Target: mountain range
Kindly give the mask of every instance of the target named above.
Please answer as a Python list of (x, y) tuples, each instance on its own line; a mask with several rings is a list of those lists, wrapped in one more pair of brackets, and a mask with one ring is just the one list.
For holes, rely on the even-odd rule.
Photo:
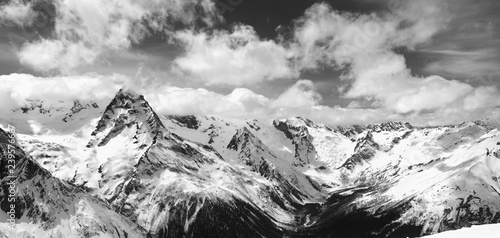
[[(0, 223), (0, 237), (218, 237), (298, 237), (416, 237), (483, 224), (500, 223), (500, 125), (492, 120), (471, 121), (456, 125), (421, 127), (402, 122), (389, 122), (373, 125), (333, 126), (299, 117), (268, 120), (223, 118), (207, 115), (158, 115), (144, 97), (128, 89), (121, 89), (107, 105), (93, 101), (53, 102), (32, 99), (24, 106), (5, 114), (0, 123), (5, 130), (0, 129), (0, 182), (2, 186), (0, 201), (0, 216), (7, 219), (10, 206), (8, 186), (14, 181), (17, 188), (15, 203), (16, 230), (9, 229), (8, 223)], [(10, 178), (7, 161), (10, 155), (16, 158), (15, 176)], [(16, 128), (16, 142), (9, 141), (8, 124)]]

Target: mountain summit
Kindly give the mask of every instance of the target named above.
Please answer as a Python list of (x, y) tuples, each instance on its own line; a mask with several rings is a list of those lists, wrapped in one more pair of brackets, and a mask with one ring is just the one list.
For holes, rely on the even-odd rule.
[(105, 145), (114, 137), (122, 133), (125, 129), (134, 127), (135, 133), (133, 137), (136, 141), (143, 140), (144, 143), (148, 142), (151, 143), (164, 127), (159, 118), (142, 95), (139, 95), (122, 87), (106, 108), (94, 131), (92, 133), (94, 140), (89, 143), (89, 147), (95, 144), (99, 146)]

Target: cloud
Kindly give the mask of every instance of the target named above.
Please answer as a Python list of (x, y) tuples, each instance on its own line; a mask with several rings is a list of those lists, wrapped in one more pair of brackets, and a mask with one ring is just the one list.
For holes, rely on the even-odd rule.
[(229, 95), (225, 96), (225, 99), (238, 105), (243, 108), (248, 112), (252, 112), (259, 109), (267, 107), (269, 104), (269, 99), (262, 95), (260, 95), (248, 89), (244, 88), (235, 88)]
[(100, 50), (92, 48), (82, 42), (74, 42), (66, 40), (47, 40), (44, 39), (24, 46), (18, 53), (18, 57), (21, 63), (22, 64), (31, 66), (34, 69), (38, 71), (45, 72), (59, 70), (67, 72), (81, 65), (91, 64), (96, 60), (100, 53)]
[(495, 48), (485, 48), (471, 51), (463, 50), (445, 50), (441, 49), (437, 50), (421, 50), (420, 52), (432, 55), (434, 60), (426, 65), (423, 69), (427, 72), (445, 75), (467, 77), (476, 77), (486, 75), (500, 74), (500, 71), (498, 62), (500, 59), (500, 52)]
[(171, 86), (167, 86), (155, 92), (146, 92), (146, 99), (151, 102), (151, 103), (160, 114), (178, 114), (183, 115), (192, 114), (199, 115), (214, 114), (220, 112), (223, 110), (234, 110), (235, 104), (230, 101), (225, 99), (223, 95), (212, 92), (202, 88), (197, 89), (189, 88), (182, 88)]
[(13, 109), (19, 108), (25, 104), (27, 99), (40, 99), (45, 100), (49, 103), (61, 100), (65, 101), (80, 100), (105, 101), (110, 100), (121, 87), (129, 83), (128, 79), (122, 76), (118, 75), (103, 76), (90, 74), (86, 75), (51, 77), (37, 77), (27, 74), (11, 74), (9, 75), (0, 75), (0, 102), (0, 114), (4, 115), (9, 113)]
[(144, 91), (145, 98), (160, 115), (212, 115), (226, 118), (249, 119), (259, 119), (268, 120), (293, 117), (299, 116), (311, 119), (317, 122), (321, 122), (334, 125), (340, 125), (361, 124), (383, 122), (389, 119), (400, 119), (404, 117), (379, 109), (351, 109), (336, 107), (335, 108), (319, 105), (321, 98), (312, 81), (306, 80), (299, 80), (275, 98), (268, 98), (245, 88), (237, 88), (227, 95), (217, 93), (201, 88), (196, 89), (190, 88), (182, 88), (170, 86), (161, 87), (154, 91), (148, 90)]
[(251, 117), (253, 114), (256, 118), (263, 115), (267, 107), (269, 99), (261, 95), (255, 93), (248, 89), (239, 88), (235, 89), (229, 95), (224, 95), (201, 88), (196, 89), (190, 88), (182, 88), (171, 86), (165, 86), (155, 91), (147, 90), (144, 92), (145, 97), (159, 114), (188, 115), (215, 115), (227, 117), (240, 118)]
[(240, 86), (284, 78), (298, 77), (298, 74), (290, 65), (287, 49), (271, 40), (261, 40), (252, 27), (245, 25), (238, 25), (233, 28), (231, 32), (223, 31), (216, 31), (211, 34), (203, 32), (183, 31), (175, 34), (175, 38), (179, 40), (183, 45), (186, 52), (174, 61), (174, 65), (181, 71), (208, 85), (224, 84)]
[(480, 86), (467, 96), (463, 101), (463, 106), (465, 110), (469, 111), (473, 111), (478, 109), (487, 110), (493, 108), (500, 107), (500, 95), (498, 92), (497, 88), (490, 86)]
[(237, 118), (242, 119), (261, 119), (268, 120), (301, 116), (319, 122), (335, 125), (343, 125), (362, 124), (382, 122), (389, 120), (401, 120), (405, 118), (400, 115), (392, 113), (382, 109), (354, 109), (324, 106), (320, 105), (321, 97), (312, 81), (308, 80), (299, 80), (274, 98), (267, 98), (248, 89), (242, 88), (236, 88), (229, 94), (225, 95), (209, 91), (205, 89), (182, 88), (169, 86), (162, 87), (153, 93), (149, 90), (145, 91), (145, 97), (159, 114), (194, 115), (213, 115), (221, 117)]
[[(196, 89), (175, 87), (166, 85), (152, 88), (145, 86), (138, 82), (121, 75), (98, 75), (94, 74), (56, 77), (37, 77), (27, 74), (0, 75), (0, 101), (0, 117), (9, 118), (11, 110), (24, 106), (28, 99), (33, 100), (37, 99), (44, 100), (49, 104), (60, 101), (87, 100), (96, 101), (103, 105), (108, 104), (119, 89), (125, 86), (132, 88), (144, 96), (157, 113), (161, 115), (212, 115), (223, 117), (246, 119), (250, 118), (263, 119), (273, 119), (284, 117), (302, 116), (326, 123), (347, 124), (355, 122), (364, 123), (371, 121), (382, 121), (386, 119), (378, 110), (332, 108), (324, 106), (313, 106), (319, 103), (320, 97), (312, 82), (308, 80), (300, 80), (274, 99), (265, 97), (245, 88), (237, 88), (227, 95), (214, 92), (201, 88)], [(298, 99), (293, 99), (292, 94), (296, 95)]]
[(422, 5), (418, 8), (414, 6), (416, 2), (422, 3), (425, 1), (400, 1), (407, 3), (400, 6), (395, 6), (392, 10), (396, 13), (366, 14), (358, 14), (333, 10), (330, 5), (325, 3), (315, 4), (307, 10), (304, 15), (295, 21), (294, 39), (292, 43), (292, 49), (298, 62), (303, 69), (315, 69), (324, 65), (342, 68), (350, 66), (355, 62), (367, 64), (372, 58), (382, 54), (390, 52), (394, 49), (400, 47), (410, 48), (428, 41), (433, 35), (443, 27), (445, 20), (437, 11), (434, 4)]
[[(42, 72), (48, 72), (52, 71), (68, 73), (79, 66), (92, 64), (101, 58), (105, 58), (106, 53), (130, 49), (132, 44), (141, 42), (146, 37), (153, 33), (169, 35), (173, 24), (177, 22), (188, 25), (193, 25), (198, 19), (210, 25), (219, 19), (215, 5), (211, 0), (172, 0), (162, 1), (156, 0), (152, 1), (148, 0), (137, 1), (127, 0), (91, 0), (87, 1), (67, 0), (56, 0), (54, 4), (56, 9), (54, 37), (49, 39), (43, 39), (28, 43), (19, 49), (19, 56), (22, 63)], [(19, 5), (28, 9), (30, 5)]]
[(407, 113), (413, 111), (433, 110), (448, 106), (452, 103), (460, 99), (464, 96), (473, 91), (472, 86), (453, 80), (447, 80), (438, 76), (431, 76), (424, 78), (414, 78), (408, 79), (406, 83), (408, 84), (400, 87), (396, 86), (395, 90), (403, 90), (396, 93), (392, 93), (384, 97), (379, 95), (379, 98), (383, 98), (387, 107), (392, 110), (401, 113)]
[[(23, 104), (26, 99), (47, 98), (51, 100), (93, 99), (104, 100), (111, 98), (120, 87), (127, 85), (145, 95), (147, 99), (160, 114), (188, 114), (246, 118), (272, 118), (300, 116), (331, 124), (362, 124), (394, 120), (409, 121), (420, 125), (457, 123), (493, 115), (500, 115), (498, 89), (493, 85), (477, 86), (435, 75), (422, 77), (412, 74), (401, 51), (416, 50), (426, 45), (449, 24), (451, 1), (395, 1), (388, 12), (361, 14), (335, 11), (327, 3), (315, 4), (294, 22), (292, 40), (282, 35), (276, 40), (261, 39), (252, 27), (238, 24), (230, 30), (201, 30), (194, 27), (196, 21), (201, 21), (210, 26), (220, 19), (213, 2), (209, 0), (191, 0), (145, 1), (91, 0), (87, 1), (55, 0), (56, 12), (54, 38), (40, 39), (22, 46), (18, 52), (20, 62), (42, 72), (62, 72), (64, 76), (41, 78), (24, 74), (0, 75), (0, 108), (3, 113)], [(155, 32), (168, 35), (183, 47), (184, 52), (173, 60), (173, 72), (168, 72), (167, 76), (178, 76), (169, 83), (188, 78), (200, 82), (214, 90), (229, 86), (238, 86), (228, 95), (201, 88), (187, 88), (164, 85), (165, 81), (149, 78), (133, 80), (119, 75), (104, 76), (95, 74), (74, 75), (73, 71), (83, 66), (105, 62), (109, 55), (126, 53), (135, 57), (134, 53), (128, 51)], [(341, 70), (343, 87), (339, 88), (344, 98), (356, 100), (346, 108), (322, 105), (322, 97), (311, 80), (299, 80), (274, 98), (269, 98), (244, 87), (282, 79), (298, 79), (303, 72), (321, 70), (326, 67)], [(435, 62), (427, 67), (434, 71), (439, 67), (445, 72), (457, 67), (456, 71), (480, 71), (493, 66), (484, 63), (486, 51), (449, 50), (445, 52), (438, 48), (435, 53), (449, 56), (464, 55), (470, 59), (462, 62), (456, 60)], [(31, 11), (31, 6), (14, 1), (10, 6), (18, 12)], [(9, 19), (21, 19), (16, 24), (31, 24), (28, 18), (14, 18), (32, 13), (14, 14), (10, 11)], [(189, 30), (174, 31), (173, 23), (188, 25)]]
[(499, 32), (496, 28), (500, 22), (498, 15), (500, 5), (498, 1), (489, 0), (476, 2), (464, 0), (457, 0), (452, 2), (448, 7), (448, 11), (452, 13), (451, 19), (447, 25), (447, 28), (436, 35), (432, 43), (417, 49), (416, 53), (421, 54), (428, 60), (422, 71), (432, 74), (439, 74), (447, 77), (465, 79), (471, 77), (476, 77), (482, 75), (495, 74), (499, 73), (498, 67), (500, 60), (500, 52), (498, 49), (498, 44)]
[[(346, 88), (341, 88), (346, 98), (375, 100), (374, 105), (398, 114), (427, 112), (453, 106), (463, 111), (465, 105), (463, 100), (480, 89), (474, 88), (468, 84), (453, 80), (448, 80), (440, 76), (418, 77), (412, 75), (403, 55), (396, 53), (396, 49), (406, 48), (411, 49), (421, 44), (429, 42), (435, 34), (444, 28), (449, 19), (449, 13), (445, 11), (446, 7), (442, 2), (428, 1), (402, 1), (400, 5), (392, 5), (392, 13), (364, 15), (334, 11), (328, 4), (316, 4), (309, 8), (304, 15), (296, 21), (295, 26), (294, 39), (291, 44), (297, 61), (303, 69), (315, 69), (326, 66), (344, 70), (342, 77), (348, 84)], [(495, 100), (493, 96), (484, 100)]]
[(31, 3), (24, 4), (19, 0), (12, 0), (7, 4), (0, 6), (0, 24), (6, 25), (25, 26), (32, 24), (36, 17), (36, 13), (32, 9)]
[(282, 107), (295, 108), (305, 107), (307, 108), (319, 105), (322, 99), (321, 95), (317, 92), (315, 87), (312, 81), (308, 80), (298, 80), (295, 84), (287, 89), (277, 98), (271, 103), (271, 107), (276, 108)]
[(466, 96), (461, 104), (454, 104), (450, 107), (440, 108), (424, 114), (410, 113), (402, 115), (383, 108), (372, 108), (374, 109), (332, 107), (321, 105), (321, 98), (312, 81), (306, 80), (299, 80), (275, 98), (268, 98), (245, 88), (237, 88), (228, 94), (218, 93), (201, 88), (184, 88), (166, 85), (158, 87), (151, 87), (121, 75), (101, 75), (91, 74), (75, 76), (45, 77), (37, 77), (25, 74), (0, 75), (0, 102), (0, 117), (7, 118), (11, 117), (11, 110), (24, 106), (28, 99), (39, 99), (44, 100), (49, 104), (59, 101), (88, 100), (97, 101), (101, 106), (109, 103), (119, 89), (126, 86), (144, 95), (146, 99), (157, 113), (161, 115), (212, 115), (225, 118), (252, 119), (262, 119), (267, 120), (300, 116), (316, 121), (332, 125), (344, 125), (377, 123), (389, 121), (408, 121), (417, 125), (434, 125), (458, 123), (468, 120), (475, 120), (490, 117), (500, 120), (500, 97), (494, 88), (488, 87), (477, 88)]
[[(424, 9), (428, 8), (434, 10), (418, 10), (423, 15), (417, 16), (408, 9), (415, 9), (413, 1), (402, 1), (407, 3), (405, 8), (398, 6), (393, 10), (398, 13), (374, 14), (366, 15), (335, 11), (327, 4), (323, 3), (314, 5), (305, 11), (304, 15), (295, 21), (294, 39), (292, 45), (296, 58), (303, 69), (315, 69), (323, 65), (345, 68), (356, 71), (369, 66), (374, 58), (385, 57), (394, 57), (393, 49), (401, 47), (414, 47), (419, 44), (427, 42), (438, 30), (442, 28), (445, 21), (438, 17), (432, 4), (420, 6)], [(420, 18), (426, 18), (425, 23), (421, 22)]]

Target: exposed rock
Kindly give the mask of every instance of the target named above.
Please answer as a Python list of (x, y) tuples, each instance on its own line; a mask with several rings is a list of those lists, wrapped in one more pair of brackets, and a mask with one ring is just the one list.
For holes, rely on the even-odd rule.
[(199, 128), (199, 122), (196, 117), (192, 115), (182, 116), (169, 115), (167, 118), (174, 120), (181, 125), (190, 129), (195, 129), (195, 130)]

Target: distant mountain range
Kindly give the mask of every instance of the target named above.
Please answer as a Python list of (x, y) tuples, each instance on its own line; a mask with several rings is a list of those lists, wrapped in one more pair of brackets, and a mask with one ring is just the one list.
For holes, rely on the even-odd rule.
[[(25, 106), (11, 112), (0, 120), (1, 127), (16, 126), (18, 143), (10, 143), (6, 131), (0, 129), (0, 184), (0, 219), (9, 213), (8, 186), (14, 180), (18, 190), (15, 201), (17, 224), (15, 231), (9, 228), (7, 222), (0, 223), (0, 237), (152, 237), (229, 237), (415, 237), (482, 224), (500, 223), (500, 125), (490, 120), (467, 122), (457, 125), (430, 127), (417, 127), (401, 122), (390, 122), (374, 125), (340, 127), (319, 123), (301, 117), (271, 120), (231, 119), (203, 116), (157, 115), (144, 97), (126, 89), (121, 89), (107, 106), (94, 102), (49, 102), (34, 99)], [(7, 158), (13, 153), (16, 161), (15, 178), (9, 177)], [(9, 152), (9, 145), (15, 149)]]

